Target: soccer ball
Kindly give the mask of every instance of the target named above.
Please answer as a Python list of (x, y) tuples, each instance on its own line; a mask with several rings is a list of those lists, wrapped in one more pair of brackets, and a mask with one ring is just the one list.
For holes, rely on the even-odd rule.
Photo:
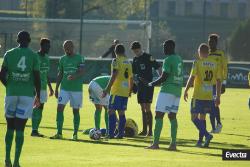
[(94, 128), (90, 130), (89, 135), (90, 139), (97, 140), (99, 140), (101, 138), (101, 134), (102, 135), (100, 130)]
[(125, 129), (125, 136), (128, 137), (134, 137), (138, 135), (138, 127), (136, 123), (133, 119), (129, 118), (126, 120)]

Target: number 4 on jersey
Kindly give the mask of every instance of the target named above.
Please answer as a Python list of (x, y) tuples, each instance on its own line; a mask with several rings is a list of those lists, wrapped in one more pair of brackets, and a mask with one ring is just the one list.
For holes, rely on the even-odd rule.
[(25, 58), (25, 56), (22, 56), (17, 65), (17, 67), (21, 69), (23, 71), (25, 71), (26, 67)]

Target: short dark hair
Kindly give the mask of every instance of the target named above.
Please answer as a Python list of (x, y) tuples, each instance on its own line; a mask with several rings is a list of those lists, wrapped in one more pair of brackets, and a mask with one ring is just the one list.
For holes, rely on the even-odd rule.
[(133, 50), (136, 49), (140, 49), (141, 47), (141, 46), (140, 42), (136, 41), (134, 41), (131, 45), (131, 47), (129, 47)]
[(42, 46), (47, 43), (50, 43), (50, 40), (47, 38), (41, 38), (40, 42), (40, 46)]
[(117, 44), (119, 45), (116, 45), (115, 49), (115, 53), (118, 54), (125, 54), (125, 47), (121, 44)]
[(218, 41), (219, 37), (219, 35), (214, 33), (215, 34), (209, 34), (209, 39), (212, 39)]
[(27, 31), (21, 30), (23, 31), (18, 32), (17, 37), (18, 42), (20, 43), (21, 42), (25, 42), (23, 41), (27, 42), (30, 42), (31, 40), (30, 35)]
[(174, 50), (175, 48), (175, 44), (174, 40), (167, 40), (163, 43), (163, 47), (166, 48), (170, 48)]
[(199, 45), (199, 50), (204, 53), (209, 53), (209, 46), (205, 43), (203, 43)]

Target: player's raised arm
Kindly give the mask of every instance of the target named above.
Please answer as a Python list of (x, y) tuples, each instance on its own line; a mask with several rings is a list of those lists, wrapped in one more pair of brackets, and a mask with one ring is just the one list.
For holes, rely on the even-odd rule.
[(191, 87), (192, 87), (195, 77), (195, 76), (190, 75), (190, 76), (187, 82), (184, 93), (184, 100), (187, 101), (188, 97), (188, 91), (190, 88)]
[(184, 100), (187, 101), (188, 97), (188, 91), (190, 88), (191, 86), (192, 88), (195, 78), (195, 77), (197, 74), (197, 68), (196, 61), (194, 61), (193, 64), (192, 68), (188, 81), (187, 81), (184, 93)]
[(112, 62), (112, 72), (111, 77), (109, 81), (107, 86), (106, 87), (103, 91), (103, 93), (102, 97), (105, 97), (110, 90), (114, 82), (115, 81), (119, 71), (118, 71), (117, 67), (118, 69), (118, 65), (115, 58)]

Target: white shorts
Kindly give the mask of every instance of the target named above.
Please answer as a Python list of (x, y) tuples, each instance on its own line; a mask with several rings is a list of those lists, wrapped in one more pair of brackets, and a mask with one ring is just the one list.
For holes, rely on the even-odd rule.
[(33, 109), (34, 99), (33, 97), (25, 96), (6, 96), (5, 99), (5, 117), (8, 118), (15, 118), (27, 119), (32, 117), (32, 113)]
[(108, 95), (103, 98), (102, 99), (103, 89), (100, 87), (101, 86), (94, 81), (91, 81), (89, 85), (89, 98), (91, 102), (92, 100), (92, 103), (101, 105), (106, 106), (108, 106), (109, 102), (109, 95)]
[(164, 113), (168, 113), (172, 112), (173, 113), (177, 113), (178, 111), (180, 101), (180, 97), (176, 97), (175, 95), (167, 93), (160, 92), (158, 95), (156, 105), (156, 111), (162, 112)]
[(47, 91), (45, 90), (41, 90), (40, 93), (40, 103), (46, 103), (47, 102), (48, 94), (47, 96)]
[(77, 92), (71, 91), (66, 91), (61, 89), (58, 97), (58, 104), (61, 104), (66, 105), (70, 100), (70, 106), (75, 109), (78, 109), (82, 107), (82, 91)]

